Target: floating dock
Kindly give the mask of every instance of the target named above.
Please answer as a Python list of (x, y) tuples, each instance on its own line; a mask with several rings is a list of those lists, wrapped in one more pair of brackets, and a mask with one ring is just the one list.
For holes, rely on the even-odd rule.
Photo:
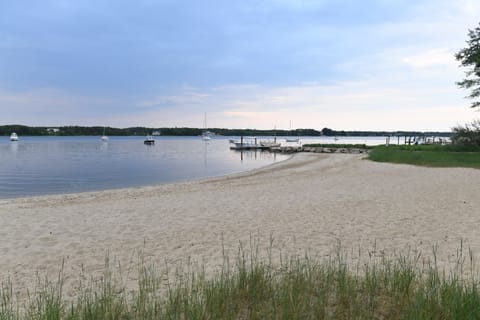
[(235, 150), (268, 150), (272, 147), (270, 145), (259, 142), (256, 137), (252, 138), (244, 139), (242, 136), (239, 141), (232, 141), (230, 142), (234, 144), (230, 148), (230, 149)]

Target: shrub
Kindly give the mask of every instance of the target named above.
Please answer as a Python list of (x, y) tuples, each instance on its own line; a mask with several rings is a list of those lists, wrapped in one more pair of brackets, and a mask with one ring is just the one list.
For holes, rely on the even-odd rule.
[(476, 120), (471, 123), (464, 126), (458, 126), (453, 129), (452, 143), (459, 145), (466, 146), (480, 147), (480, 120)]

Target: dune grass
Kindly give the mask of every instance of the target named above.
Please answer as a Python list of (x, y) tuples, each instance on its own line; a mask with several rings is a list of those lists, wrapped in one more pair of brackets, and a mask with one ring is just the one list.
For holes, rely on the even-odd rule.
[(465, 147), (452, 145), (431, 145), (401, 146), (391, 145), (389, 146), (379, 146), (370, 151), (368, 158), (373, 161), (384, 162), (398, 163), (437, 167), (459, 167), (480, 168), (480, 148)]
[[(0, 320), (27, 319), (191, 319), (480, 319), (480, 293), (476, 279), (472, 276), (466, 280), (456, 273), (446, 273), (438, 269), (435, 262), (424, 264), (419, 256), (402, 256), (389, 259), (373, 259), (368, 263), (351, 266), (340, 252), (332, 257), (324, 259), (312, 259), (307, 256), (301, 257), (284, 258), (280, 264), (273, 264), (270, 258), (262, 259), (240, 247), (236, 261), (231, 266), (227, 257), (217, 274), (208, 279), (202, 269), (186, 272), (178, 269), (165, 281), (165, 275), (159, 272), (153, 264), (141, 263), (138, 272), (138, 288), (129, 292), (119, 284), (107, 262), (103, 277), (82, 288), (73, 301), (64, 298), (62, 292), (62, 271), (56, 282), (45, 281), (41, 289), (31, 295), (25, 304), (19, 305), (11, 282), (2, 285), (0, 292)], [(459, 263), (463, 265), (469, 259), (459, 258)]]

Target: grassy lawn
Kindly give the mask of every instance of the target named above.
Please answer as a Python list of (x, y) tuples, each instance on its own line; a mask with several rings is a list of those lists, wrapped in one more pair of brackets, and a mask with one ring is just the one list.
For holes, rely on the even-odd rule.
[(450, 145), (425, 145), (407, 146), (403, 145), (399, 146), (393, 145), (387, 146), (378, 146), (371, 150), (368, 157), (370, 160), (382, 162), (400, 163), (427, 166), (436, 167), (459, 167), (480, 168), (480, 148), (473, 148)]

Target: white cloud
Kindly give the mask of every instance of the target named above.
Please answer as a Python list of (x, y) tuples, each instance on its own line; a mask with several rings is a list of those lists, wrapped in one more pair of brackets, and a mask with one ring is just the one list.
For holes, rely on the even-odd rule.
[(453, 51), (448, 49), (435, 49), (409, 56), (404, 58), (403, 61), (408, 65), (415, 68), (425, 68), (442, 65), (450, 66), (452, 65), (456, 65)]

